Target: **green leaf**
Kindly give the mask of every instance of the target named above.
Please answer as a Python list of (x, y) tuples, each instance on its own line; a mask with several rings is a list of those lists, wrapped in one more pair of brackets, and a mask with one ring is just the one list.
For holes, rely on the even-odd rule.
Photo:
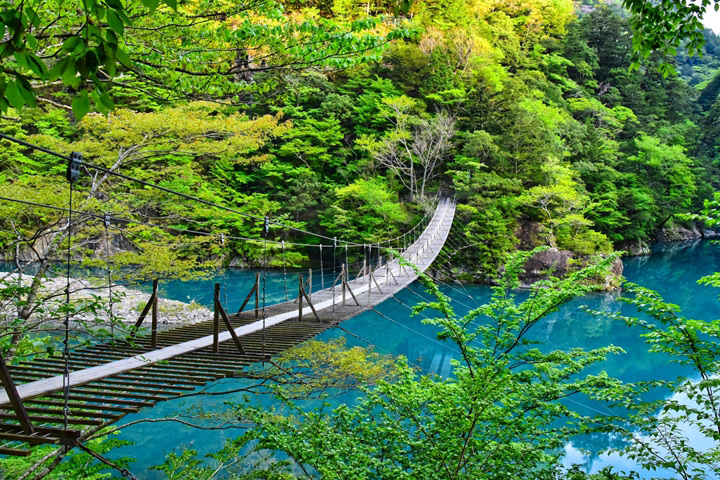
[(106, 4), (110, 7), (117, 10), (124, 10), (124, 8), (120, 0), (106, 0)]
[(21, 66), (25, 68), (29, 68), (28, 66), (26, 53), (21, 51), (15, 51), (13, 55), (15, 59), (16, 62)]
[(108, 48), (108, 44), (105, 44), (105, 51), (106, 57), (104, 63), (106, 69), (108, 74), (112, 77), (114, 77), (116, 73), (117, 69), (117, 62), (114, 49)]
[(63, 57), (60, 61), (56, 62), (51, 69), (48, 76), (48, 80), (52, 81), (57, 80), (61, 76), (63, 72), (66, 67), (70, 57)]
[(177, 0), (163, 0), (163, 2), (173, 9), (176, 10), (177, 10)]
[(134, 65), (128, 54), (119, 48), (115, 51), (115, 55), (118, 61), (122, 64), (128, 68), (132, 68), (135, 66)]
[(143, 5), (147, 7), (151, 12), (153, 11), (157, 8), (159, 4), (159, 0), (142, 0)]
[(77, 81), (77, 77), (76, 62), (74, 58), (68, 56), (68, 60), (60, 74), (64, 84), (70, 86), (74, 85)]
[(27, 61), (28, 68), (34, 73), (41, 79), (47, 79), (48, 75), (48, 71), (45, 65), (37, 56), (32, 53), (28, 53), (26, 57)]
[(20, 92), (18, 85), (14, 82), (10, 82), (7, 86), (5, 93), (5, 96), (11, 106), (17, 109), (21, 109), (25, 103), (23, 96)]
[(70, 52), (75, 51), (82, 42), (82, 38), (79, 36), (73, 36), (68, 38), (63, 42), (62, 49)]
[(109, 92), (102, 91), (104, 92), (100, 92), (99, 97), (100, 103), (103, 105), (110, 111), (114, 110), (115, 106), (115, 105), (111, 97), (108, 93)]
[(96, 108), (99, 112), (103, 114), (107, 114), (108, 113), (108, 109), (101, 102), (100, 95), (97, 90), (93, 90), (91, 94), (92, 99), (96, 106)]
[(107, 14), (107, 20), (110, 28), (120, 36), (123, 36), (124, 32), (124, 25), (122, 21), (116, 12), (112, 9), (108, 9)]
[(90, 104), (88, 95), (87, 91), (83, 91), (76, 97), (72, 100), (71, 105), (73, 113), (78, 121), (82, 118), (88, 113), (90, 108)]
[(97, 69), (100, 63), (97, 55), (94, 50), (88, 50), (85, 55), (84, 60), (89, 72), (94, 73)]
[(18, 89), (24, 100), (27, 105), (31, 107), (35, 107), (36, 105), (35, 93), (34, 92), (32, 86), (27, 79), (23, 77), (16, 78)]

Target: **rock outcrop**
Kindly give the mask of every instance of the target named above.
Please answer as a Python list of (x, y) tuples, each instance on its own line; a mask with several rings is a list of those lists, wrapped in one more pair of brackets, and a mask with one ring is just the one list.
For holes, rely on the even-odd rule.
[[(520, 277), (521, 287), (528, 288), (535, 282), (546, 279), (552, 276), (561, 278), (575, 270), (579, 269), (586, 263), (587, 257), (565, 250), (560, 250), (556, 248), (552, 248), (537, 253), (530, 258), (525, 265), (525, 271)], [(604, 290), (612, 290), (618, 287), (624, 266), (621, 260), (617, 259), (613, 264), (609, 273), (603, 278), (598, 280)]]

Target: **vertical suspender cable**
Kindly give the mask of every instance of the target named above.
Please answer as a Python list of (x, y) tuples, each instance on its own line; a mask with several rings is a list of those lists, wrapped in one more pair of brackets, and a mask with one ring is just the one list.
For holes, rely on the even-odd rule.
[(333, 309), (333, 320), (335, 320), (335, 286), (337, 282), (335, 274), (336, 272), (336, 255), (337, 241), (337, 237), (333, 237), (333, 268), (331, 278), (333, 282), (332, 289), (331, 295), (332, 293), (333, 303), (332, 305)]
[(324, 281), (323, 260), (323, 247), (322, 242), (319, 246), (320, 265), (321, 281), (321, 290), (324, 290)]
[(70, 313), (70, 279), (71, 257), (71, 246), (72, 208), (73, 184), (71, 181), (69, 191), (68, 233), (66, 284), (66, 313), (64, 323), (65, 328), (63, 345), (63, 360), (64, 364), (63, 375), (63, 386), (64, 404), (63, 409), (64, 419), (63, 421), (64, 429), (67, 430), (69, 421), (69, 389), (70, 385), (69, 358), (69, 335)]
[(70, 157), (66, 173), (66, 178), (69, 184), (68, 235), (66, 281), (66, 313), (64, 323), (65, 331), (63, 345), (63, 358), (64, 362), (63, 377), (63, 393), (64, 397), (63, 414), (63, 421), (64, 429), (68, 430), (69, 418), (70, 373), (69, 368), (69, 358), (70, 354), (69, 347), (70, 315), (70, 284), (71, 252), (72, 230), (72, 220), (74, 184), (78, 179), (80, 171), (80, 165), (82, 161), (82, 155), (73, 151)]
[(114, 331), (114, 308), (112, 286), (112, 276), (110, 262), (110, 245), (109, 234), (110, 216), (105, 213), (103, 220), (104, 220), (105, 234), (107, 270), (108, 291), (109, 309), (109, 316), (111, 335), (113, 341), (115, 336)]
[[(223, 269), (223, 287), (225, 308), (228, 308), (227, 283), (228, 283), (227, 276), (227, 266), (221, 264), (221, 268)], [(224, 250), (226, 240), (225, 233), (220, 234), (221, 249)], [(221, 250), (221, 259), (223, 253)]]
[(263, 254), (264, 258), (262, 286), (262, 319), (263, 323), (262, 336), (262, 354), (264, 360), (266, 347), (266, 309), (265, 311), (266, 303), (266, 285), (268, 261), (267, 246), (267, 237), (269, 233), (269, 217), (265, 216), (264, 221), (264, 231)]

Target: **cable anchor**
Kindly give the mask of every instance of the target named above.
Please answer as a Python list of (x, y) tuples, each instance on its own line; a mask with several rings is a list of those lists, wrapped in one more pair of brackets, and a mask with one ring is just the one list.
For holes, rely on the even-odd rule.
[(83, 163), (82, 161), (83, 157), (81, 153), (77, 152), (72, 152), (69, 159), (67, 168), (66, 173), (66, 177), (67, 181), (71, 183), (75, 183), (78, 179), (80, 174), (80, 168)]

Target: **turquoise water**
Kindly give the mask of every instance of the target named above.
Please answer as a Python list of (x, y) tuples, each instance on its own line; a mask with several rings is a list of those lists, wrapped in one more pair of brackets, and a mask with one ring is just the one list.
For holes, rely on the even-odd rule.
[[(605, 370), (611, 375), (628, 382), (652, 379), (670, 379), (685, 373), (681, 367), (668, 363), (662, 356), (649, 354), (637, 331), (608, 319), (591, 316), (577, 308), (583, 304), (595, 310), (616, 310), (622, 307), (616, 300), (617, 293), (591, 295), (575, 300), (541, 322), (531, 331), (531, 338), (545, 344), (547, 349), (594, 348), (611, 344), (622, 347), (628, 354), (613, 356), (594, 370)], [(436, 340), (434, 327), (421, 324), (421, 317), (411, 317), (407, 307), (417, 303), (424, 295), (422, 286), (416, 283), (398, 295), (396, 300), (388, 300), (377, 309), (393, 321), (370, 311), (343, 323), (344, 328), (361, 339), (348, 335), (337, 329), (322, 333), (320, 340), (346, 335), (348, 346), (374, 344), (379, 352), (403, 355), (425, 372), (446, 376), (450, 374), (450, 361), (458, 355), (455, 347)], [(706, 241), (695, 244), (682, 244), (659, 249), (651, 256), (625, 260), (625, 276), (629, 280), (659, 291), (667, 300), (680, 305), (686, 316), (710, 319), (720, 316), (716, 290), (695, 284), (698, 277), (720, 270), (720, 247)], [(131, 425), (123, 430), (119, 438), (132, 441), (136, 444), (113, 451), (109, 457), (129, 456), (137, 459), (130, 468), (139, 478), (148, 479), (165, 478), (158, 472), (150, 471), (148, 467), (161, 463), (168, 453), (187, 448), (196, 449), (201, 456), (221, 448), (224, 441), (240, 434), (240, 430), (203, 431), (175, 423), (163, 422)], [(230, 412), (226, 402), (241, 401), (242, 393), (213, 397), (193, 397), (161, 403), (155, 407), (123, 418), (123, 425), (143, 418), (158, 419), (186, 412), (185, 421), (207, 425), (207, 421), (201, 419), (203, 412)], [(215, 279), (228, 287), (222, 290), (221, 297), (226, 295), (231, 311), (241, 303), (254, 280), (254, 272), (228, 270)], [(185, 283), (175, 282), (162, 286), (163, 295), (174, 299), (209, 304), (212, 290), (212, 280)], [(633, 465), (616, 457), (583, 458), (576, 448), (596, 449), (605, 446), (600, 438), (579, 438), (567, 447), (570, 462), (586, 462), (595, 470), (609, 464), (626, 470)], [(452, 299), (459, 315), (488, 300), (491, 291), (485, 286), (446, 286), (441, 289)], [(284, 300), (286, 280), (290, 296), (297, 283), (296, 272), (273, 271), (267, 278), (267, 297), (275, 300)], [(582, 413), (607, 413), (603, 406), (578, 398), (573, 405)], [(211, 388), (217, 391), (236, 389), (245, 385), (243, 380), (227, 379), (215, 383)], [(329, 285), (330, 273), (323, 278), (315, 271), (313, 283), (314, 289)]]

